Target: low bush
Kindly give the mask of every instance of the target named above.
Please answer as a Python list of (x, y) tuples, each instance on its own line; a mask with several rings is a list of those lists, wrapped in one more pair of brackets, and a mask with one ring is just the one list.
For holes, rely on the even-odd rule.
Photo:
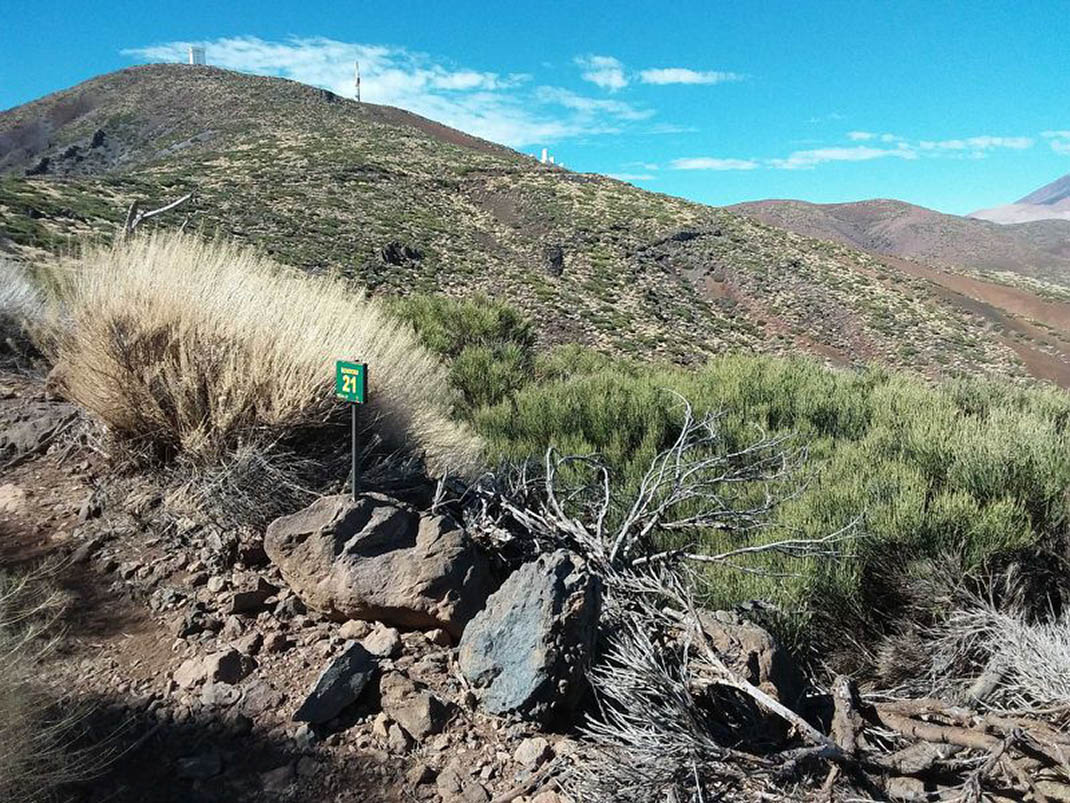
[[(473, 420), (497, 459), (524, 460), (540, 456), (550, 444), (567, 453), (603, 455), (624, 495), (634, 489), (652, 457), (677, 435), (681, 416), (680, 397), (688, 398), (699, 411), (719, 409), (723, 449), (738, 449), (763, 434), (794, 434), (794, 445), (807, 449), (808, 459), (792, 485), (778, 489), (785, 497), (769, 527), (745, 535), (748, 543), (792, 537), (817, 538), (855, 523), (855, 536), (841, 546), (843, 560), (796, 560), (766, 554), (749, 565), (761, 574), (713, 567), (705, 574), (707, 602), (723, 606), (758, 598), (776, 603), (794, 628), (807, 628), (815, 615), (826, 633), (832, 627), (878, 627), (896, 615), (896, 589), (926, 561), (950, 552), (959, 555), (965, 571), (1029, 550), (1060, 549), (1070, 514), (1070, 397), (1058, 391), (966, 380), (932, 387), (916, 379), (875, 370), (854, 373), (830, 370), (811, 360), (726, 355), (695, 371), (585, 357), (574, 349), (539, 359), (548, 369), (544, 378), (519, 390), (512, 402), (480, 409)], [(704, 533), (705, 549), (724, 548), (725, 534)], [(739, 501), (746, 501), (747, 489), (740, 488)]]
[(339, 358), (365, 361), (369, 367), (368, 402), (360, 412), (365, 439), (388, 451), (419, 453), (433, 474), (472, 471), (479, 463), (479, 441), (468, 428), (450, 418), (445, 368), (416, 339), (410, 328), (390, 316), (380, 303), (349, 291), (343, 284), (290, 272), (247, 250), (178, 233), (131, 238), (110, 248), (89, 248), (57, 284), (68, 322), (53, 346), (58, 381), (68, 396), (103, 420), (113, 437), (138, 456), (164, 462), (176, 458), (200, 467), (217, 466), (238, 450), (282, 450), (291, 454), (320, 456), (332, 446), (347, 445), (348, 412), (333, 396), (334, 361)]
[(466, 418), (481, 407), (495, 404), (508, 399), (531, 378), (534, 365), (535, 332), (532, 323), (510, 306), (480, 296), (460, 301), (441, 296), (417, 295), (395, 300), (391, 310), (411, 324), (423, 344), (450, 364), (449, 383), (458, 393), (457, 412)]

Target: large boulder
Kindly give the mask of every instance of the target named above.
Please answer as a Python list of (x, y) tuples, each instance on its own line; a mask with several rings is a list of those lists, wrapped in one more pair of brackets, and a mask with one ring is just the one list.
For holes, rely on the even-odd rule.
[(379, 494), (368, 493), (353, 501), (347, 496), (323, 497), (302, 511), (276, 520), (267, 528), (263, 547), (285, 579), (306, 605), (342, 621), (350, 619), (375, 620), (406, 628), (443, 628), (458, 637), (471, 617), (480, 609), (488, 593), (489, 571), (487, 560), (464, 530), (446, 516), (422, 516), (407, 505)]
[(459, 646), (459, 666), (485, 709), (496, 714), (513, 712), (549, 726), (576, 707), (585, 691), (585, 673), (594, 650), (601, 599), (601, 588), (598, 578), (589, 573), (581, 558), (563, 549), (520, 567), (488, 600), (485, 608), (467, 625)]

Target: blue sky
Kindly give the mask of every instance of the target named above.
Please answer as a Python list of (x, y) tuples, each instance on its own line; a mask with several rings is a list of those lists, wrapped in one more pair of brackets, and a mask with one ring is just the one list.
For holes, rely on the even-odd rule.
[(546, 147), (572, 169), (616, 175), (646, 188), (717, 205), (776, 196), (828, 202), (891, 196), (955, 214), (1006, 203), (1070, 171), (1070, 0), (923, 2), (687, 2), (660, 3), (593, 0), (587, 3), (337, 2), (266, 3), (226, 0), (165, 3), (154, 0), (84, 2), (8, 0), (19, 6), (0, 29), (0, 108), (8, 108), (107, 71), (147, 61), (179, 59), (188, 42), (206, 44), (209, 64), (288, 77), (352, 94), (352, 60), (362, 61), (363, 99), (403, 107), (533, 154)]

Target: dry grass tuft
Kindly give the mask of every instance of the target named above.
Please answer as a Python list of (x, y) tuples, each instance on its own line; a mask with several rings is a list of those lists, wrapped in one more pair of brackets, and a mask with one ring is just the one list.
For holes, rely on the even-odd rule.
[(37, 682), (41, 664), (56, 643), (48, 634), (63, 608), (62, 596), (52, 590), (52, 568), (46, 566), (17, 576), (0, 573), (0, 800), (32, 801), (52, 799), (51, 794), (62, 784), (87, 776), (100, 766), (100, 755), (75, 744), (85, 711), (54, 706), (42, 693)]
[(446, 370), (418, 343), (410, 328), (390, 317), (377, 301), (353, 293), (339, 282), (296, 274), (237, 246), (178, 234), (156, 234), (132, 239), (110, 248), (89, 248), (58, 284), (69, 323), (56, 339), (55, 357), (60, 385), (71, 399), (98, 415), (118, 441), (156, 459), (180, 458), (200, 467), (217, 467), (237, 451), (263, 447), (307, 455), (328, 432), (343, 433), (348, 411), (333, 397), (333, 364), (337, 358), (358, 359), (369, 364), (369, 402), (361, 411), (365, 435), (386, 450), (421, 453), (431, 474), (468, 473), (479, 465), (480, 442), (468, 429), (450, 420)]
[(30, 339), (30, 333), (42, 316), (44, 307), (39, 294), (27, 275), (23, 267), (15, 263), (0, 259), (0, 358), (10, 357), (19, 358), (32, 353), (33, 349)]

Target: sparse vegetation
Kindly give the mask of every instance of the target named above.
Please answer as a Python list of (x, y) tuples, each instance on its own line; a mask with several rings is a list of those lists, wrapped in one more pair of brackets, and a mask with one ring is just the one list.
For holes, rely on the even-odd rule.
[(346, 410), (333, 399), (331, 382), (336, 358), (356, 358), (368, 362), (372, 385), (363, 415), (365, 437), (382, 449), (422, 454), (433, 473), (470, 471), (478, 459), (479, 442), (465, 426), (449, 419), (446, 374), (439, 362), (375, 301), (354, 293), (338, 282), (302, 276), (234, 246), (176, 234), (133, 238), (112, 248), (91, 248), (59, 278), (59, 295), (69, 322), (56, 338), (53, 352), (59, 379), (69, 397), (102, 419), (116, 441), (143, 458), (166, 461), (177, 458), (200, 467), (213, 467), (242, 451), (281, 452), (307, 456), (332, 433), (336, 449), (344, 440), (336, 429), (346, 425)]

